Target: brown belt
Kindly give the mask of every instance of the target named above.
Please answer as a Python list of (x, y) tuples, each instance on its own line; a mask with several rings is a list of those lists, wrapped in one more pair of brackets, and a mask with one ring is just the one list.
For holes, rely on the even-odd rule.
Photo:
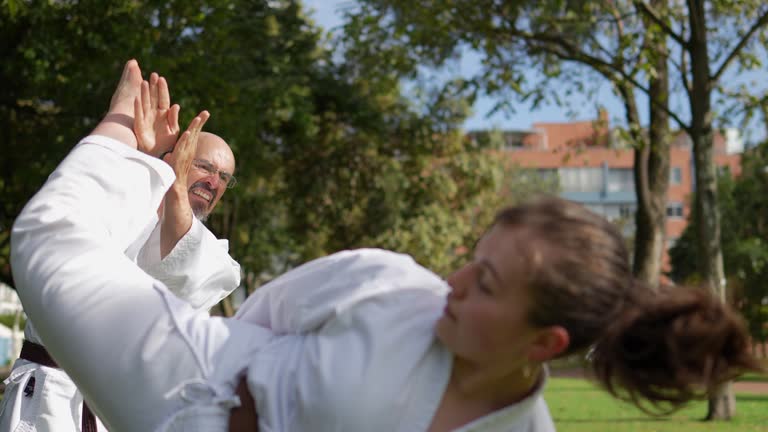
[[(60, 368), (44, 347), (38, 344), (25, 340), (22, 346), (20, 357), (25, 360), (39, 364), (43, 366), (60, 369)], [(81, 432), (97, 432), (95, 416), (83, 400)], [(30, 396), (34, 393), (35, 378), (31, 377), (24, 390), (25, 396)]]

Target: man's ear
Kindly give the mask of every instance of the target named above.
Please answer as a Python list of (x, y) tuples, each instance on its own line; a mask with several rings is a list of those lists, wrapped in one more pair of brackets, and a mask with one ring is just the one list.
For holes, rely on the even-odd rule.
[(570, 341), (569, 333), (566, 329), (560, 326), (550, 326), (539, 330), (533, 340), (529, 352), (528, 361), (540, 363), (551, 360), (563, 352), (568, 348)]

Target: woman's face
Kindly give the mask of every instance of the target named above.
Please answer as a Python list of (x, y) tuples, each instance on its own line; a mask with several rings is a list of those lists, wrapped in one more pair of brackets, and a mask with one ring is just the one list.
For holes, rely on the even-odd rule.
[(455, 356), (478, 365), (506, 364), (512, 369), (528, 362), (531, 343), (536, 339), (537, 329), (529, 325), (526, 319), (531, 300), (526, 285), (526, 260), (522, 252), (529, 245), (523, 244), (528, 237), (521, 234), (521, 230), (499, 226), (495, 226), (484, 235), (477, 244), (472, 260), (447, 279), (452, 290), (448, 296), (445, 311), (436, 326), (437, 337)]

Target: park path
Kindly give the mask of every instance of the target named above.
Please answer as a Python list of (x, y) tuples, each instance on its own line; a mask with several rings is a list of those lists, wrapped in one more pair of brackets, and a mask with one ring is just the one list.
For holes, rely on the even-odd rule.
[(741, 381), (733, 383), (734, 391), (739, 392), (758, 394), (768, 394), (768, 382), (759, 382)]

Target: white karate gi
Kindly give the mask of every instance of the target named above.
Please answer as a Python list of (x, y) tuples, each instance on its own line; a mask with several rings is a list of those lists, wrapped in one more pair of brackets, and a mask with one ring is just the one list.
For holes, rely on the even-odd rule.
[[(12, 232), (12, 265), (20, 297), (52, 354), (74, 379), (95, 411), (113, 431), (226, 431), (230, 408), (240, 403), (233, 390), (243, 373), (256, 403), (260, 431), (423, 431), (428, 427), (444, 392), (452, 366), (452, 355), (435, 339), (433, 325), (442, 312), (448, 287), (444, 281), (406, 256), (378, 250), (343, 252), (303, 265), (261, 288), (242, 305), (236, 320), (199, 315), (122, 254), (174, 178), (168, 166), (124, 146), (88, 143), (88, 138), (69, 155), (17, 219)], [(543, 383), (529, 398), (458, 429), (464, 431), (546, 432), (555, 430), (541, 395)]]
[[(177, 243), (173, 250), (162, 260), (160, 254), (160, 223), (155, 215), (135, 242), (125, 252), (126, 256), (137, 262), (140, 267), (153, 277), (161, 281), (175, 294), (200, 311), (207, 311), (237, 287), (240, 281), (240, 266), (228, 253), (228, 241), (216, 238), (201, 222), (194, 217), (190, 229)], [(77, 432), (81, 431), (82, 396), (72, 381), (63, 370), (47, 367), (22, 359), (17, 359), (5, 383), (6, 387), (0, 407), (0, 432), (26, 431), (31, 432)], [(25, 339), (44, 346), (30, 319), (25, 327)], [(34, 390), (30, 396), (25, 391), (31, 378), (34, 378)], [(97, 419), (98, 431), (106, 431), (104, 425)], [(92, 141), (101, 141), (104, 137), (88, 137)]]

